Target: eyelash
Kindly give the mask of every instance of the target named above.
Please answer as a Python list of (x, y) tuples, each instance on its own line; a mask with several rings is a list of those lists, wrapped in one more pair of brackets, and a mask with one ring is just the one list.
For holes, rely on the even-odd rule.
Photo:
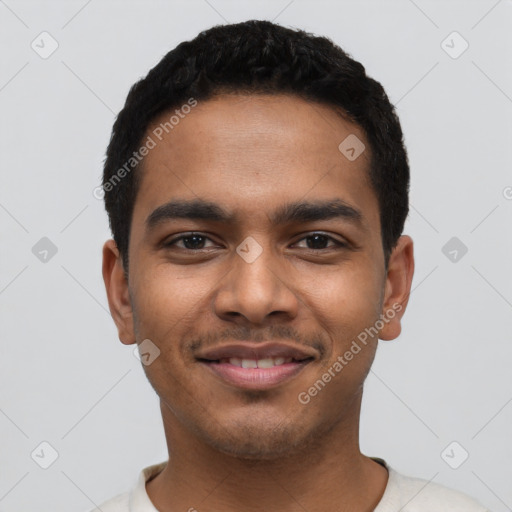
[[(335, 248), (336, 249), (340, 249), (349, 248), (348, 244), (340, 241), (324, 233), (320, 232), (311, 232), (306, 236), (298, 240), (295, 244), (304, 240), (311, 237), (318, 235), (326, 238), (330, 241), (334, 242), (334, 246), (319, 249), (305, 248), (306, 250), (313, 251), (324, 251)], [(163, 246), (166, 248), (171, 248), (176, 245), (176, 243), (182, 240), (187, 238), (191, 238), (195, 236), (200, 237), (204, 239), (212, 241), (209, 237), (197, 232), (191, 232), (167, 241), (169, 242), (164, 242)], [(179, 249), (186, 251), (195, 252), (199, 252), (205, 249), (189, 249), (184, 247)]]

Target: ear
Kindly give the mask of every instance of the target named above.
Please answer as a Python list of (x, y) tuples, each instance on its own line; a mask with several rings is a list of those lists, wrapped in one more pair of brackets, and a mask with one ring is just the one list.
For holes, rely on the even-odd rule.
[(128, 283), (125, 274), (122, 259), (114, 240), (107, 240), (103, 247), (103, 256), (102, 273), (108, 299), (109, 307), (112, 316), (118, 330), (118, 335), (121, 342), (128, 345), (136, 342), (134, 331), (132, 306), (129, 294)]
[(411, 290), (411, 286), (414, 270), (413, 241), (409, 236), (404, 235), (400, 237), (390, 256), (387, 271), (386, 281), (383, 302), (382, 319), (385, 325), (380, 331), (379, 338), (383, 340), (392, 340), (398, 337), (401, 331), (401, 320), (406, 308)]

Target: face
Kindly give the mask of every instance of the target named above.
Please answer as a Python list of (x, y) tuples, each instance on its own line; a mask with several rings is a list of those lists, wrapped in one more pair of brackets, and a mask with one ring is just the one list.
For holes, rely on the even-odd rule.
[[(167, 428), (190, 432), (197, 440), (223, 452), (247, 458), (271, 458), (294, 452), (331, 430), (357, 426), (363, 383), (374, 357), (378, 338), (391, 339), (398, 335), (412, 277), (412, 243), (408, 237), (402, 237), (385, 268), (378, 203), (367, 177), (371, 151), (361, 128), (344, 120), (331, 108), (286, 95), (223, 95), (197, 105), (166, 133), (156, 129), (173, 114), (165, 113), (148, 131), (157, 144), (145, 158), (131, 226), (128, 282), (123, 278), (122, 261), (111, 240), (105, 244), (103, 269), (110, 305), (122, 343), (146, 342), (152, 362), (143, 368), (160, 399)], [(356, 136), (367, 148), (354, 160), (337, 148), (349, 136)]]

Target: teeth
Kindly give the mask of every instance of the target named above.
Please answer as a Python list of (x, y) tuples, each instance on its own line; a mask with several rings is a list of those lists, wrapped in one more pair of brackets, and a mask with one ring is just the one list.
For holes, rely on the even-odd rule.
[(271, 358), (267, 358), (265, 359), (261, 359), (257, 361), (257, 364), (258, 368), (270, 368), (274, 366), (275, 364), (273, 359)]
[(258, 360), (250, 359), (243, 359), (232, 357), (234, 358), (223, 359), (219, 362), (228, 363), (234, 366), (246, 368), (269, 368), (292, 362), (293, 358), (289, 358), (279, 357), (271, 358), (271, 357)]

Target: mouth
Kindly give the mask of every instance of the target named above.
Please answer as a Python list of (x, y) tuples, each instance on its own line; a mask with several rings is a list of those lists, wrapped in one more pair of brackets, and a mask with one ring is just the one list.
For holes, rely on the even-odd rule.
[(196, 359), (216, 376), (229, 385), (244, 389), (261, 390), (272, 388), (289, 381), (304, 369), (316, 357), (296, 348), (273, 344), (264, 346), (232, 345), (211, 351), (202, 357)]

